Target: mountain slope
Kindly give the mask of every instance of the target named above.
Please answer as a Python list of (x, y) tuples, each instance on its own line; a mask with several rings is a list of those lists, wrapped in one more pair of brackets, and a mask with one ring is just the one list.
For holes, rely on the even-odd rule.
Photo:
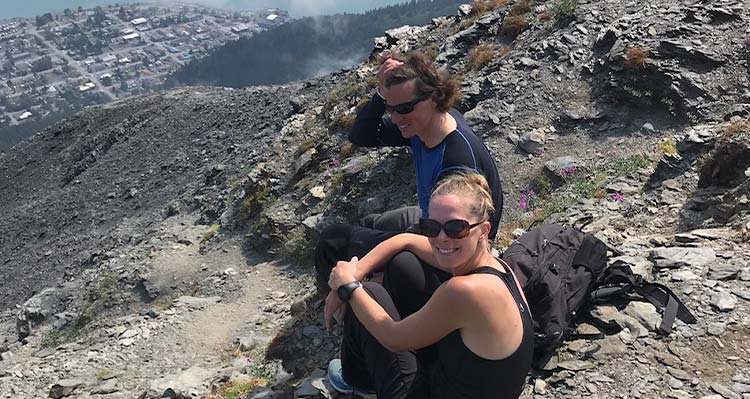
[[(309, 256), (317, 231), (332, 221), (358, 223), (365, 214), (415, 203), (411, 159), (406, 149), (358, 149), (346, 144), (346, 131), (361, 100), (370, 97), (376, 65), (368, 62), (350, 70), (295, 84), (238, 90), (202, 87), (179, 89), (90, 109), (31, 138), (0, 157), (0, 232), (0, 306), (0, 395), (46, 396), (53, 381), (72, 378), (87, 380), (79, 392), (88, 395), (99, 389), (98, 368), (115, 370), (122, 397), (162, 397), (169, 382), (184, 376), (191, 348), (179, 347), (179, 371), (149, 355), (150, 342), (159, 353), (180, 337), (154, 339), (149, 333), (218, 320), (210, 311), (233, 313), (245, 300), (254, 319), (227, 325), (246, 338), (247, 349), (228, 336), (205, 338), (212, 343), (225, 339), (229, 349), (209, 361), (205, 348), (195, 349), (196, 386), (170, 388), (184, 393), (218, 391), (243, 378), (260, 376), (271, 381), (273, 397), (321, 397), (315, 377), (337, 351), (341, 330), (326, 335), (320, 320), (320, 300), (312, 291)], [(417, 48), (435, 55), (438, 63), (463, 77), (461, 109), (498, 162), (507, 200), (498, 248), (536, 221), (572, 222), (587, 214), (595, 217), (587, 229), (626, 254), (618, 259), (646, 277), (672, 287), (698, 317), (696, 325), (677, 323), (670, 337), (661, 337), (653, 330), (660, 311), (646, 306), (598, 307), (594, 314), (624, 327), (623, 332), (602, 339), (566, 342), (547, 374), (535, 375), (523, 397), (704, 397), (714, 393), (733, 398), (747, 392), (750, 261), (750, 97), (749, 53), (743, 32), (750, 10), (745, 2), (727, 0), (713, 3), (672, 1), (650, 4), (614, 1), (580, 2), (572, 10), (552, 1), (530, 8), (509, 4), (484, 12), (439, 18), (427, 26), (388, 31), (382, 47), (404, 51)], [(261, 258), (288, 259), (295, 265), (256, 266)], [(270, 358), (280, 359), (285, 369), (269, 371), (248, 358), (277, 365)], [(43, 312), (39, 303), (56, 296), (60, 303)], [(18, 325), (30, 328), (23, 345), (16, 338)], [(254, 278), (274, 280), (280, 284), (251, 285)], [(247, 348), (265, 348), (269, 342), (268, 358)], [(98, 351), (117, 354), (98, 363)], [(206, 306), (197, 315), (188, 304)], [(131, 368), (150, 370), (134, 376)], [(50, 348), (36, 356), (45, 342)]]

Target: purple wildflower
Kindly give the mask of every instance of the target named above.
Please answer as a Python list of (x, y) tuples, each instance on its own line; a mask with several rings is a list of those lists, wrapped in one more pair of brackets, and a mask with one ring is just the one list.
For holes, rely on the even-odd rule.
[(529, 201), (530, 201), (535, 194), (536, 193), (532, 190), (527, 190), (529, 191), (522, 192), (520, 196), (520, 199), (518, 205), (521, 209), (526, 209), (528, 206)]
[(613, 198), (614, 202), (618, 202), (622, 201), (623, 197), (619, 192), (615, 192), (613, 196)]
[(340, 161), (338, 159), (334, 159), (333, 161), (332, 159), (332, 164), (334, 168), (338, 168), (340, 164)]

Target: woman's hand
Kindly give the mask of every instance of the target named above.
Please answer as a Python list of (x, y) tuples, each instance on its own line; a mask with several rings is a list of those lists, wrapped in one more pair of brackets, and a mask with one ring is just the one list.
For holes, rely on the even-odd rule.
[(336, 290), (331, 290), (328, 294), (325, 300), (324, 313), (324, 320), (327, 331), (330, 332), (333, 330), (333, 320), (335, 316), (340, 323), (345, 309), (346, 309), (346, 304), (342, 301), (339, 298)]
[(339, 261), (332, 270), (329, 277), (329, 285), (331, 290), (325, 300), (324, 313), (324, 319), (327, 331), (331, 332), (333, 328), (333, 320), (334, 316), (342, 316), (346, 304), (339, 299), (337, 291), (338, 287), (357, 280), (355, 276), (357, 267), (358, 257), (354, 257), (349, 261)]
[(329, 277), (329, 287), (336, 292), (339, 286), (353, 282), (357, 280), (355, 276), (357, 268), (358, 259), (355, 255), (350, 261), (338, 261), (336, 265), (332, 270)]
[(393, 70), (399, 66), (403, 64), (403, 62), (393, 58), (387, 57), (381, 64), (377, 76), (379, 83), (379, 87), (378, 89), (380, 93), (383, 93), (385, 86), (385, 81), (389, 73)]

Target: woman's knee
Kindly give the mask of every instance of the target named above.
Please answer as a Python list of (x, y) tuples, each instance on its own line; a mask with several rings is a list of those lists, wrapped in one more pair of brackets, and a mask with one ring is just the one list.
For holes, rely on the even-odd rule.
[(345, 225), (337, 224), (325, 228), (321, 233), (315, 248), (315, 264), (316, 276), (319, 284), (327, 285), (327, 281), (331, 270), (335, 265), (338, 260), (344, 259), (348, 244), (348, 240), (351, 233), (351, 226)]
[(388, 288), (391, 287), (399, 289), (410, 287), (419, 287), (424, 285), (424, 271), (421, 262), (413, 252), (403, 251), (392, 258), (385, 270), (384, 282)]

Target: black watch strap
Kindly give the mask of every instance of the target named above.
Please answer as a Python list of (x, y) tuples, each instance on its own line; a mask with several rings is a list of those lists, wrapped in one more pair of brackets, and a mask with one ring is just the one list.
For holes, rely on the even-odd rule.
[(359, 281), (356, 281), (345, 284), (338, 287), (337, 292), (338, 297), (344, 302), (348, 302), (351, 298), (353, 293), (357, 288), (362, 287), (362, 283)]

